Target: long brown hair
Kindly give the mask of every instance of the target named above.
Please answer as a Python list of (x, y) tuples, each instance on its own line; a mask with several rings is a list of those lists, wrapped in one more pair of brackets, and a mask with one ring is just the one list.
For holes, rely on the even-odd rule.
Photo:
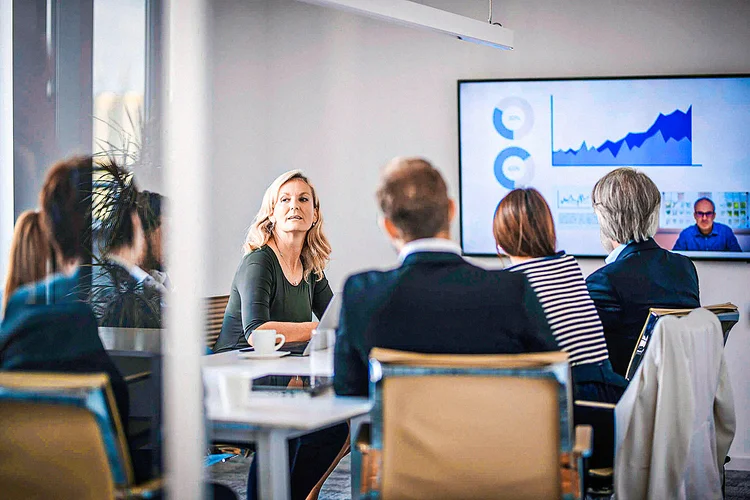
[(508, 255), (518, 257), (543, 257), (555, 254), (556, 238), (554, 223), (550, 209), (544, 198), (535, 188), (514, 189), (500, 201), (495, 212), (493, 223), (493, 232), (497, 245)]
[(51, 255), (50, 246), (42, 225), (42, 217), (40, 213), (29, 209), (21, 214), (16, 223), (10, 249), (9, 266), (4, 290), (2, 308), (4, 309), (12, 293), (20, 286), (38, 281), (46, 276)]

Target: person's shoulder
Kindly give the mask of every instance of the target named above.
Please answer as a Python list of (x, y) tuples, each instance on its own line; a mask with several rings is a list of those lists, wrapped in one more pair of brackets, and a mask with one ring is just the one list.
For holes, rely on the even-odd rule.
[(733, 234), (733, 230), (728, 225), (718, 222), (714, 222), (714, 225), (717, 230), (717, 232), (726, 234), (731, 233)]
[(344, 286), (344, 292), (352, 292), (364, 289), (365, 290), (384, 285), (384, 284), (395, 280), (399, 273), (399, 268), (388, 270), (370, 270), (357, 273), (350, 275), (346, 280)]
[(610, 277), (619, 273), (624, 268), (621, 260), (616, 262), (607, 263), (590, 273), (584, 280), (589, 288), (593, 287), (600, 288), (600, 287), (607, 288), (610, 286)]
[(528, 278), (524, 272), (518, 272), (508, 269), (493, 269), (489, 270), (473, 266), (475, 267), (473, 285), (478, 288), (489, 287), (497, 289), (497, 287), (506, 288), (510, 287), (515, 288), (524, 288), (528, 283)]
[(18, 288), (8, 299), (6, 307), (6, 315), (13, 311), (15, 308), (27, 305), (39, 305), (48, 304), (50, 301), (57, 302), (68, 298), (75, 290), (79, 283), (77, 275), (69, 276), (62, 274), (56, 274), (36, 282), (30, 283)]
[(252, 265), (261, 265), (267, 267), (272, 267), (274, 263), (275, 258), (273, 254), (273, 250), (268, 246), (266, 245), (245, 254), (241, 261), (240, 267), (246, 267)]
[(696, 224), (692, 224), (692, 225), (685, 227), (679, 234), (678, 238), (685, 236), (686, 237), (690, 236), (694, 236), (697, 233), (698, 229)]

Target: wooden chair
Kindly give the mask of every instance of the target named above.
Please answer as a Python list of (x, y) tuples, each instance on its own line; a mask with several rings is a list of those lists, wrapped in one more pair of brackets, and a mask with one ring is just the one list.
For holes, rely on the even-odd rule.
[(39, 498), (78, 499), (151, 498), (161, 489), (162, 482), (160, 478), (141, 485), (135, 485), (131, 459), (108, 378), (105, 374), (70, 374), (23, 372), (1, 372), (0, 377), (0, 483), (1, 497), (6, 500)]
[(352, 459), (353, 479), (364, 497), (389, 499), (580, 498), (582, 461), (589, 453), (591, 435), (589, 426), (580, 426), (574, 434), (570, 418), (570, 373), (566, 353), (558, 352), (515, 355), (438, 355), (410, 353), (376, 348), (370, 353), (370, 397), (374, 404), (369, 431), (365, 425), (357, 437)]
[(206, 344), (207, 348), (212, 349), (218, 338), (221, 331), (224, 315), (229, 298), (229, 295), (219, 295), (205, 298), (206, 322)]

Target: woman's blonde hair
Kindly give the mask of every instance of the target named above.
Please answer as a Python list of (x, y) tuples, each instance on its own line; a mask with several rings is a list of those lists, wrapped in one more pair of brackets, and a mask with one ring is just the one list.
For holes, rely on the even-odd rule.
[(42, 280), (48, 273), (48, 267), (51, 263), (51, 248), (43, 228), (41, 213), (29, 209), (21, 214), (16, 223), (10, 249), (8, 273), (5, 284), (2, 307), (4, 309), (10, 297), (16, 289), (26, 284)]
[(256, 215), (248, 231), (243, 248), (246, 254), (265, 246), (273, 237), (273, 224), (270, 219), (277, 201), (279, 192), (282, 186), (288, 182), (297, 179), (303, 181), (310, 187), (313, 200), (313, 206), (317, 216), (317, 220), (307, 233), (301, 254), (301, 260), (303, 267), (303, 278), (307, 281), (310, 274), (314, 272), (318, 281), (323, 278), (323, 272), (330, 258), (331, 247), (323, 231), (323, 218), (320, 209), (320, 203), (313, 186), (301, 170), (292, 170), (282, 174), (273, 181), (264, 194), (260, 209)]

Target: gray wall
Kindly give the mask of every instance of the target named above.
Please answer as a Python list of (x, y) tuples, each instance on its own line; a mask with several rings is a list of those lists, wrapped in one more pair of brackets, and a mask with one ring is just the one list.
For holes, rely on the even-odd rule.
[[(394, 265), (395, 255), (379, 232), (373, 195), (380, 167), (395, 155), (424, 155), (443, 171), (454, 196), (458, 195), (456, 80), (466, 78), (547, 77), (750, 72), (749, 1), (654, 0), (613, 1), (607, 0), (507, 0), (496, 2), (495, 19), (516, 31), (515, 51), (506, 52), (289, 0), (228, 0), (214, 3), (213, 84), (214, 88), (212, 208), (210, 215), (210, 274), (208, 294), (228, 293), (245, 231), (258, 208), (265, 187), (282, 171), (299, 167), (309, 174), (320, 194), (326, 230), (335, 251), (328, 272), (334, 290), (340, 289), (347, 274), (361, 269)], [(740, 306), (744, 317), (732, 334), (726, 349), (737, 405), (738, 428), (732, 452), (733, 465), (750, 470), (750, 387), (745, 366), (750, 355), (750, 267), (746, 263), (697, 263), (703, 304), (731, 301)], [(485, 0), (432, 0), (420, 2), (479, 19), (487, 19)], [(586, 274), (603, 264), (599, 259), (581, 261)]]

